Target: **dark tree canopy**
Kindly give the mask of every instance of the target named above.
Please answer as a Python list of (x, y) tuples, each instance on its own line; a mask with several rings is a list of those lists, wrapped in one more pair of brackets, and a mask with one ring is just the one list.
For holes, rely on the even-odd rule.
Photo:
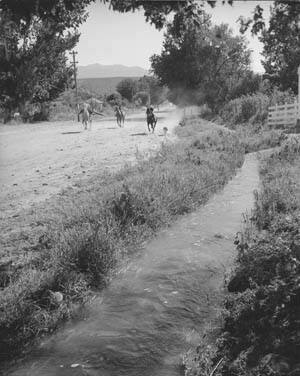
[(6, 112), (7, 119), (13, 110), (19, 110), (26, 117), (26, 108), (29, 104), (46, 102), (52, 100), (64, 90), (72, 74), (67, 64), (66, 52), (74, 47), (78, 41), (79, 37), (77, 29), (81, 22), (85, 20), (87, 16), (85, 9), (90, 0), (0, 0), (0, 105)]
[(1, 14), (8, 13), (12, 22), (17, 26), (23, 25), (24, 28), (28, 27), (31, 23), (33, 18), (36, 17), (42, 21), (46, 20), (56, 25), (56, 30), (64, 31), (67, 28), (76, 28), (83, 22), (87, 5), (94, 1), (92, 0), (0, 0), (0, 8)]

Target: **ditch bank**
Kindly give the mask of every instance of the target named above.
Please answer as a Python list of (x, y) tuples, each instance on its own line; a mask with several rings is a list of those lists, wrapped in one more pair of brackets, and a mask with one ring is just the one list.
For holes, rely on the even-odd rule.
[[(253, 192), (258, 186), (258, 169), (255, 155), (248, 155), (243, 166), (221, 192), (211, 195), (216, 189), (213, 184), (202, 198), (194, 204), (207, 202), (199, 209), (178, 219), (174, 224), (160, 232), (156, 238), (145, 245), (119, 273), (102, 293), (98, 294), (92, 304), (88, 305), (85, 319), (69, 323), (55, 335), (47, 339), (30, 354), (27, 360), (4, 374), (12, 376), (38, 376), (100, 375), (119, 376), (162, 375), (167, 376), (182, 375), (181, 363), (183, 353), (191, 346), (197, 343), (206, 324), (217, 316), (221, 299), (224, 274), (232, 262), (234, 254), (232, 244), (236, 233), (241, 227), (241, 213), (251, 209), (254, 203)], [(200, 146), (215, 142), (212, 133), (204, 136), (204, 143), (194, 141), (192, 145), (197, 145), (197, 150), (202, 150)], [(204, 177), (203, 173), (195, 186), (190, 184), (184, 189), (190, 189), (202, 183), (202, 195), (206, 184), (202, 181)], [(219, 153), (214, 152), (214, 165), (229, 166), (217, 158)], [(203, 154), (193, 169), (194, 173), (204, 163)], [(188, 199), (186, 190), (178, 203)], [(207, 171), (211, 177), (215, 169), (211, 167)], [(212, 164), (212, 154), (205, 148), (209, 158)], [(200, 190), (192, 193), (200, 199)], [(191, 176), (191, 172), (182, 177), (186, 179)], [(185, 201), (184, 212), (189, 207)], [(190, 154), (187, 160), (194, 160)], [(211, 182), (216, 183), (216, 175)], [(218, 139), (217, 148), (221, 145)], [(222, 138), (227, 139), (223, 133)], [(175, 160), (179, 163), (177, 155)]]
[(88, 300), (93, 292), (106, 286), (115, 272), (120, 269), (120, 265), (140, 249), (144, 241), (154, 236), (159, 229), (165, 228), (181, 215), (194, 211), (199, 206), (204, 204), (212, 194), (226, 184), (242, 164), (244, 157), (244, 151), (238, 138), (231, 132), (217, 127), (209, 131), (210, 124), (204, 123), (205, 133), (200, 122), (198, 127), (191, 132), (188, 124), (179, 136), (179, 141), (175, 144), (162, 144), (161, 148), (147, 159), (138, 154), (138, 164), (126, 167), (116, 173), (107, 173), (94, 176), (89, 185), (80, 191), (67, 190), (56, 199), (52, 206), (44, 205), (35, 213), (36, 221), (42, 224), (38, 242), (33, 249), (29, 249), (26, 255), (27, 261), (11, 275), (3, 279), (0, 294), (0, 346), (1, 360), (4, 361), (29, 348), (33, 340), (54, 331), (61, 322), (73, 316), (74, 308)]
[(227, 375), (264, 376), (298, 376), (300, 372), (299, 353), (299, 343), (300, 287), (299, 282), (300, 262), (300, 138), (292, 134), (281, 147), (264, 155), (260, 162), (260, 189), (255, 195), (255, 208), (237, 242), (237, 254), (235, 265), (227, 284), (227, 295), (223, 302), (223, 313), (214, 329), (206, 332), (206, 338), (199, 341), (193, 352), (189, 352), (185, 359), (185, 376), (204, 375), (223, 376)]

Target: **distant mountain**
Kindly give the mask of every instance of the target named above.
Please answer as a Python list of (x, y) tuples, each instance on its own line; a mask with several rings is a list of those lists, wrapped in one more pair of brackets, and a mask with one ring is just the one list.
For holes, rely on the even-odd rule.
[(129, 67), (122, 65), (102, 65), (97, 63), (85, 66), (78, 66), (78, 79), (92, 78), (115, 77), (140, 77), (146, 75), (148, 72), (144, 69), (140, 67), (136, 66)]

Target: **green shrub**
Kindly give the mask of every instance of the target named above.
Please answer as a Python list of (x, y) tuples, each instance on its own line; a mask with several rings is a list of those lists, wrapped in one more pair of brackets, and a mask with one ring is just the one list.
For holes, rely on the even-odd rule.
[(275, 89), (271, 94), (267, 94), (259, 92), (249, 95), (244, 95), (238, 98), (234, 99), (230, 101), (220, 110), (219, 115), (221, 116), (222, 120), (229, 124), (233, 125), (249, 123), (252, 124), (263, 124), (266, 122), (268, 115), (268, 107), (277, 104), (292, 103), (295, 101), (295, 97), (289, 92), (281, 92)]

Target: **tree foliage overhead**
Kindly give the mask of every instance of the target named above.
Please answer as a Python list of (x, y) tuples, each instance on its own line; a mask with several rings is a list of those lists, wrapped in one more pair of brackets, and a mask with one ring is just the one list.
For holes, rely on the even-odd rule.
[[(207, 0), (161, 0), (157, 1), (137, 0), (101, 0), (102, 2), (110, 4), (112, 9), (121, 12), (127, 12), (134, 11), (138, 9), (143, 9), (146, 20), (148, 22), (155, 25), (156, 28), (161, 29), (167, 22), (167, 16), (173, 12), (178, 13), (184, 8), (186, 16), (192, 20), (197, 18), (197, 14), (195, 6), (195, 3), (199, 3), (204, 4), (206, 2), (212, 6), (214, 6), (216, 2), (215, 0), (211, 1)], [(232, 0), (227, 0), (228, 3), (232, 3)], [(227, 1), (223, 0), (222, 2), (224, 3)]]
[(15, 23), (16, 26), (23, 25), (23, 29), (27, 29), (29, 28), (33, 18), (36, 18), (44, 21), (46, 20), (56, 25), (56, 28), (63, 32), (67, 28), (76, 28), (82, 23), (83, 19), (82, 17), (86, 14), (86, 6), (94, 0), (0, 0), (0, 7), (1, 13), (9, 13), (11, 17), (11, 22)]
[(234, 37), (227, 25), (212, 26), (209, 16), (200, 8), (195, 5), (198, 13), (196, 23), (188, 18), (183, 10), (175, 15), (173, 22), (168, 24), (161, 55), (155, 55), (151, 57), (152, 69), (163, 85), (167, 85), (171, 90), (171, 100), (178, 103), (182, 102), (200, 104), (205, 102), (214, 108), (229, 98), (233, 89), (249, 71), (250, 59), (250, 54), (243, 37)]
[[(86, 7), (95, 0), (0, 0), (0, 107), (5, 109), (8, 115), (15, 110), (24, 108), (26, 103), (45, 102), (54, 98), (64, 89), (72, 72), (68, 68), (65, 52), (74, 47), (78, 40), (77, 28), (87, 18)], [(162, 1), (152, 2), (137, 0), (99, 0), (103, 3), (109, 4), (114, 11), (126, 12), (143, 9), (146, 20), (161, 29), (166, 21), (166, 17), (172, 12), (178, 12), (185, 5), (188, 16), (193, 17), (193, 0), (169, 1)]]
[(12, 110), (18, 110), (25, 114), (27, 104), (46, 102), (56, 97), (65, 87), (72, 73), (67, 66), (67, 58), (65, 52), (75, 46), (79, 37), (77, 30), (78, 25), (85, 20), (87, 15), (85, 9), (90, 0), (49, 0), (45, 1), (37, 0), (0, 0), (0, 104), (8, 113), (8, 117)]
[[(66, 85), (72, 72), (67, 67), (67, 59), (64, 53), (75, 46), (78, 40), (77, 30), (79, 26), (87, 18), (86, 7), (96, 0), (0, 0), (0, 107), (6, 109), (9, 113), (19, 107), (24, 107), (25, 103), (43, 102), (55, 98)], [(200, 2), (196, 0), (171, 0), (167, 1), (125, 0), (100, 0), (100, 2), (107, 4), (115, 11), (124, 12), (143, 10), (146, 20), (160, 30), (167, 22), (168, 16), (172, 13), (178, 14), (184, 9), (185, 16), (197, 26), (198, 16), (198, 11), (194, 4)], [(208, 3), (213, 7), (216, 1), (200, 0), (201, 4)], [(232, 0), (222, 1), (232, 3)]]
[(282, 90), (286, 90), (290, 88), (296, 93), (298, 92), (297, 79), (297, 69), (300, 64), (300, 2), (296, 1), (291, 1), (275, 0), (272, 7), (269, 24), (266, 23), (263, 17), (263, 8), (257, 5), (252, 19), (241, 19), (242, 24), (241, 31), (246, 31), (250, 26), (252, 33), (259, 35), (259, 39), (263, 44), (263, 52), (264, 60), (262, 63), (265, 70), (265, 76), (269, 79), (271, 83), (277, 86)]

